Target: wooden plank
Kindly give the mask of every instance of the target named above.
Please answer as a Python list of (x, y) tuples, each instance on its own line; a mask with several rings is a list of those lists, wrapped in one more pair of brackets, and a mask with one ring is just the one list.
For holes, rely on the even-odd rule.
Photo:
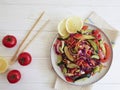
[(119, 90), (120, 88), (120, 84), (94, 84), (92, 88), (92, 90)]
[(0, 83), (0, 90), (22, 90), (20, 89), (25, 90), (54, 90), (50, 84), (52, 83), (21, 83), (20, 85), (18, 84), (14, 84), (12, 85), (8, 83)]
[[(120, 27), (120, 18), (118, 18), (120, 15), (118, 12), (120, 9), (120, 7), (89, 7), (67, 7), (69, 8), (60, 7), (56, 8), (52, 6), (45, 7), (39, 6), (26, 6), (10, 5), (3, 5), (5, 6), (0, 6), (0, 12), (1, 10), (0, 19), (0, 31), (7, 31), (11, 30), (20, 31), (25, 31), (29, 30), (29, 29), (34, 22), (37, 17), (39, 16), (41, 11), (45, 10), (46, 12), (45, 18), (40, 22), (43, 23), (46, 19), (50, 19), (51, 20), (49, 24), (45, 29), (45, 31), (49, 31), (51, 32), (56, 31), (57, 27), (58, 24), (60, 20), (64, 18), (69, 16), (73, 16), (75, 15), (80, 16), (85, 18), (91, 11), (95, 11), (108, 22), (113, 26), (119, 29)], [(35, 29), (37, 29), (42, 25), (37, 25), (39, 26)], [(103, 10), (104, 8), (104, 12)], [(111, 12), (112, 10), (112, 14)], [(112, 18), (109, 18), (110, 17)]]
[(48, 1), (42, 0), (34, 0), (36, 1), (32, 0), (24, 0), (26, 1), (22, 0), (18, 1), (14, 0), (4, 0), (6, 1), (1, 1), (1, 4), (7, 5), (5, 4), (18, 5), (38, 5), (47, 6), (45, 7), (50, 6), (58, 6), (56, 7), (60, 6), (58, 7), (62, 6), (67, 7), (78, 6), (82, 7), (83, 6), (89, 7), (96, 6), (105, 6), (103, 7), (110, 6), (114, 6), (112, 7), (116, 6), (120, 6), (119, 4), (120, 2), (119, 0), (98, 0), (100, 1), (96, 0), (84, 0), (86, 1), (80, 0), (73, 0), (75, 1), (71, 0), (65, 0), (67, 1), (61, 0), (62, 1), (56, 0), (46, 0)]
[[(24, 35), (34, 22), (35, 20), (39, 15), (41, 11), (45, 10), (46, 12), (45, 18), (41, 21), (43, 23), (47, 18), (51, 19), (50, 23), (41, 34), (35, 40), (26, 51), (30, 52), (33, 57), (33, 61), (32, 62), (29, 66), (25, 67), (20, 66), (17, 62), (12, 66), (11, 65), (10, 70), (14, 69), (18, 69), (22, 72), (22, 77), (21, 81), (14, 85), (9, 84), (6, 79), (6, 75), (7, 73), (3, 75), (1, 73), (0, 78), (0, 90), (17, 90), (15, 89), (22, 90), (31, 90), (29, 89), (38, 90), (53, 90), (50, 88), (52, 88), (56, 78), (56, 75), (52, 67), (50, 60), (50, 47), (57, 31), (57, 25), (61, 19), (62, 19), (69, 16), (76, 15), (82, 16), (84, 19), (91, 11), (95, 11), (113, 26), (114, 26), (119, 29), (120, 27), (120, 17), (119, 19), (120, 13), (117, 12), (120, 10), (120, 1), (118, 0), (83, 0), (66, 0), (62, 0), (58, 2), (57, 0), (18, 0), (0, 0), (0, 32), (3, 34), (0, 34), (0, 40), (1, 42), (3, 36), (7, 34), (12, 34), (17, 36), (18, 40), (19, 41), (21, 41), (24, 36)], [(107, 89), (112, 90), (114, 89), (119, 90), (120, 86), (120, 82), (119, 78), (120, 74), (117, 70), (117, 73), (116, 70), (119, 66), (119, 55), (120, 47), (119, 49), (120, 44), (118, 40), (114, 49), (115, 49), (114, 56), (114, 61), (110, 70), (105, 77), (98, 82), (93, 86), (93, 90), (102, 90)], [(12, 49), (8, 49), (4, 47), (0, 44), (0, 55), (5, 57), (9, 60), (18, 46)], [(37, 28), (35, 30), (37, 30), (41, 24), (39, 24)]]
[[(46, 58), (44, 57), (49, 57), (51, 45), (52, 45), (55, 35), (56, 37), (56, 32), (42, 32), (41, 34), (36, 37), (38, 38), (35, 38), (35, 39), (29, 46), (25, 51), (26, 51), (30, 52), (33, 56), (37, 58), (37, 57)], [(14, 31), (12, 31), (8, 32), (16, 36), (18, 40), (18, 43), (16, 47), (11, 49), (9, 49), (3, 46), (1, 42), (0, 48), (0, 52), (1, 50), (0, 55), (5, 56), (12, 56), (15, 52), (15, 51), (17, 48), (19, 44), (23, 38), (25, 34), (23, 33), (27, 33), (25, 31), (19, 32), (21, 33), (17, 32), (19, 33), (14, 33)], [(29, 40), (32, 35), (27, 39)], [(27, 40), (26, 43), (28, 42)], [(1, 38), (2, 40), (2, 37)]]

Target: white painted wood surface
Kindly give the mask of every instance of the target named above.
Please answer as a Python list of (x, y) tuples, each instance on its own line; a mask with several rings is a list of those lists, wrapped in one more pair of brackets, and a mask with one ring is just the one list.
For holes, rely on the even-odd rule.
[[(55, 82), (56, 76), (56, 75), (52, 68), (50, 60), (50, 48), (53, 40), (57, 32), (57, 25), (59, 21), (63, 18), (74, 15), (76, 15), (80, 16), (84, 18), (92, 11), (95, 11), (114, 27), (118, 29), (120, 32), (120, 12), (119, 14), (120, 6), (120, 1), (118, 0), (0, 0), (0, 56), (4, 56), (5, 57), (9, 60), (14, 53), (18, 46), (20, 42), (31, 26), (42, 11), (45, 11), (46, 13), (44, 17), (33, 33), (33, 34), (38, 30), (42, 23), (44, 23), (47, 19), (51, 20), (49, 24), (32, 43), (26, 50), (32, 54), (33, 60), (31, 64), (29, 66), (25, 67), (20, 66), (17, 62), (9, 69), (17, 69), (21, 71), (22, 75), (22, 79), (17, 84), (13, 85), (8, 83), (6, 79), (6, 74), (4, 75), (0, 75), (0, 90), (52, 90)], [(120, 37), (119, 35), (117, 41), (116, 39), (116, 44), (114, 48), (114, 57), (112, 65), (109, 71), (105, 77), (101, 80), (95, 84), (93, 86), (93, 90), (114, 90), (112, 89), (119, 90), (120, 88), (120, 82), (119, 75), (120, 77), (119, 66), (120, 62), (119, 57), (120, 46), (120, 42), (119, 41)], [(18, 41), (18, 43), (16, 47), (12, 49), (7, 49), (1, 45), (3, 44), (1, 44), (2, 37), (7, 34), (12, 34), (16, 36)]]

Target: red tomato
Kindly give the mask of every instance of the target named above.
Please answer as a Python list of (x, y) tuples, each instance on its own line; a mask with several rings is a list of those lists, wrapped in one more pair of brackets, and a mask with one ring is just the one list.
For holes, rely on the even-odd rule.
[(21, 78), (21, 73), (17, 70), (14, 70), (10, 71), (7, 75), (7, 80), (11, 83), (13, 84), (18, 82)]
[(32, 58), (31, 55), (27, 52), (22, 52), (18, 57), (18, 61), (20, 65), (25, 66), (31, 63)]
[(98, 34), (97, 37), (99, 41), (101, 38), (101, 34)]
[(6, 35), (8, 36), (5, 36), (2, 40), (3, 45), (8, 48), (12, 48), (13, 47), (17, 44), (17, 40), (15, 36), (11, 35)]
[(87, 30), (88, 28), (88, 26), (84, 26), (83, 25), (82, 30)]
[(100, 40), (101, 38), (100, 30), (93, 30), (93, 34), (96, 38), (96, 39)]
[(104, 45), (106, 49), (106, 55), (104, 59), (100, 59), (102, 60), (100, 61), (104, 63), (107, 62), (111, 54), (110, 46), (108, 44), (104, 43)]
[(87, 51), (87, 55), (91, 56), (92, 52), (93, 51), (89, 50)]
[(76, 39), (78, 39), (82, 38), (82, 34), (80, 34), (76, 33), (78, 34), (74, 34), (74, 36), (72, 36)]
[(71, 70), (70, 68), (70, 73), (73, 74), (74, 74), (77, 69), (78, 68), (72, 68)]
[(96, 35), (98, 35), (100, 31), (98, 30), (93, 30), (93, 34)]
[(73, 82), (73, 79), (71, 77), (67, 76), (65, 77), (68, 82)]

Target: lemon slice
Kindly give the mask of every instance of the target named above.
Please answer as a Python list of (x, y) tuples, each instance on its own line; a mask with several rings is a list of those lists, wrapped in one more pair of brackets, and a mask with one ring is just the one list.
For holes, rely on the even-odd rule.
[(7, 69), (8, 67), (8, 62), (6, 61), (7, 60), (2, 57), (0, 57), (0, 73), (4, 73)]
[(66, 19), (63, 19), (58, 25), (58, 33), (63, 37), (70, 35), (69, 34), (66, 29)]
[(66, 21), (66, 29), (68, 33), (77, 33), (75, 32), (80, 31), (83, 26), (83, 22), (81, 18), (76, 16), (72, 16), (74, 17), (69, 17)]

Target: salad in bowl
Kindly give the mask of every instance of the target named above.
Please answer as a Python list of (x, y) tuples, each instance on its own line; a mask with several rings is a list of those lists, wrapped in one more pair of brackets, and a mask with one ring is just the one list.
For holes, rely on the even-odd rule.
[(107, 72), (108, 71), (112, 61), (112, 50), (111, 45), (109, 40), (102, 30), (92, 25), (84, 23), (83, 22), (80, 17), (70, 17), (70, 18), (62, 20), (58, 25), (58, 34), (55, 39), (52, 46), (51, 51), (51, 58), (53, 66), (53, 67), (59, 76), (65, 81), (72, 84), (77, 85), (84, 85), (91, 84), (101, 79)]

